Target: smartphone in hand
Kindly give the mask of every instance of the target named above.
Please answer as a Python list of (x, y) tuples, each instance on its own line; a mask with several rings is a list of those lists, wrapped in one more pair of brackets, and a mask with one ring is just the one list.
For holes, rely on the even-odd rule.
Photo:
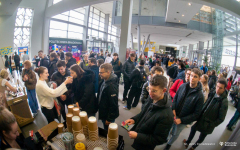
[(121, 125), (121, 127), (122, 127), (129, 132), (130, 130), (129, 125), (127, 124), (123, 121)]

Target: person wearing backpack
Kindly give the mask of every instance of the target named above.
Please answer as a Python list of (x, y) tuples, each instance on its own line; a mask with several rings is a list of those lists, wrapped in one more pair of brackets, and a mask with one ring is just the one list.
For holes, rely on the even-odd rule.
[[(130, 83), (131, 87), (127, 101), (127, 106), (122, 107), (127, 110), (130, 110), (132, 106), (133, 108), (137, 106), (141, 93), (142, 88), (144, 84), (147, 80), (147, 76), (145, 71), (144, 68), (145, 61), (143, 60), (142, 59), (139, 63), (139, 66), (135, 69), (133, 71), (130, 76)], [(134, 99), (134, 103), (133, 100), (133, 98)], [(133, 102), (133, 105), (132, 103)]]

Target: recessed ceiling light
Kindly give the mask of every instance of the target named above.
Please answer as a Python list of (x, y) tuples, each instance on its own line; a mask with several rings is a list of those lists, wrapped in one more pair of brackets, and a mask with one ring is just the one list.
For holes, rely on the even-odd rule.
[(193, 4), (189, 3), (187, 4), (190, 6)]
[(1, 7), (1, 3), (0, 1), (0, 5)]
[(181, 22), (180, 19), (179, 22)]
[(184, 14), (181, 16), (184, 17)]

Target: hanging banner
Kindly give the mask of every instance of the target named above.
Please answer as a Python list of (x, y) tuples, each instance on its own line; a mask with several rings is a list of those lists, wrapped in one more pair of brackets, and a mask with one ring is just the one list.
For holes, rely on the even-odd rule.
[(25, 50), (27, 55), (28, 53), (28, 46), (24, 46), (26, 47), (18, 47), (18, 55), (25, 53), (24, 52)]
[(10, 45), (9, 47), (5, 47), (1, 48), (0, 53), (0, 55), (8, 55), (12, 53), (12, 47)]

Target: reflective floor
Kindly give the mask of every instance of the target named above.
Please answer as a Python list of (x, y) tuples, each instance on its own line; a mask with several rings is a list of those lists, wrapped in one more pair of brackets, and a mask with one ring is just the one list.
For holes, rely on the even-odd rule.
[[(212, 134), (207, 136), (203, 143), (205, 145), (201, 145), (196, 148), (198, 150), (219, 150), (222, 148), (219, 144), (220, 140), (222, 142), (226, 142), (231, 134), (233, 132), (226, 130), (226, 126), (231, 118), (234, 114), (236, 109), (230, 104), (229, 103), (228, 111), (227, 115), (223, 123), (216, 127)], [(43, 116), (41, 112), (36, 116), (36, 117), (33, 123), (30, 124), (22, 128), (21, 128), (23, 133), (25, 137), (29, 135), (29, 130), (33, 130), (35, 132), (47, 124), (45, 117)], [(125, 110), (123, 109), (124, 103), (123, 105), (121, 101), (119, 101), (119, 107), (120, 115), (116, 120), (116, 122), (119, 126), (123, 120), (124, 121), (139, 113), (141, 108), (141, 103), (139, 103), (137, 107), (133, 109), (129, 110)], [(190, 131), (191, 128), (186, 127), (181, 133), (179, 137), (174, 143), (171, 148), (171, 150), (184, 150), (184, 146), (182, 142), (183, 140), (188, 138)], [(124, 129), (120, 127), (119, 130), (119, 134), (123, 136), (124, 137), (125, 145), (125, 150), (132, 150), (134, 149), (130, 146), (133, 142), (133, 140), (129, 138), (128, 133)], [(119, 99), (122, 99), (123, 87), (123, 85), (120, 85), (119, 89)], [(158, 146), (154, 149), (158, 150), (162, 150), (165, 146), (167, 144), (163, 144), (163, 145)], [(197, 132), (192, 142), (198, 141), (197, 140), (199, 136), (199, 132)], [(103, 127), (101, 121), (98, 121), (98, 123), (99, 127)], [(211, 143), (216, 145), (206, 145), (207, 144), (211, 144)]]

